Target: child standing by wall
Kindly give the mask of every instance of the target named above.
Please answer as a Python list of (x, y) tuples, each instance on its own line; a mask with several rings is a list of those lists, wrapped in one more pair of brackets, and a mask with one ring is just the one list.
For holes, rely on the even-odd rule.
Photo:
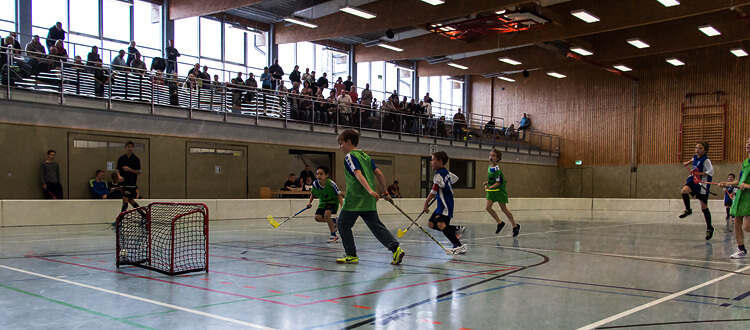
[(748, 157), (742, 164), (742, 168), (739, 180), (731, 182), (721, 182), (719, 186), (724, 187), (731, 185), (736, 185), (738, 190), (729, 213), (735, 217), (734, 228), (736, 241), (738, 246), (738, 250), (730, 256), (730, 259), (738, 259), (743, 258), (748, 254), (744, 244), (744, 234), (743, 230), (750, 232), (750, 191), (747, 191), (750, 187), (750, 139), (748, 139), (745, 146)]
[[(310, 208), (313, 200), (316, 196), (319, 200), (319, 205), (314, 218), (316, 222), (323, 222), (327, 223), (331, 234), (328, 242), (333, 243), (338, 240), (335, 221), (332, 219), (332, 215), (337, 213), (339, 206), (343, 204), (343, 197), (335, 182), (328, 178), (330, 170), (325, 166), (318, 166), (316, 173), (317, 179), (312, 185), (311, 195), (307, 207)], [(312, 180), (308, 176), (307, 181)]]
[(516, 223), (512, 214), (507, 208), (508, 198), (506, 187), (507, 183), (498, 165), (502, 157), (502, 153), (498, 149), (493, 149), (489, 155), (489, 160), (491, 164), (488, 169), (488, 181), (483, 183), (487, 193), (486, 198), (486, 210), (498, 224), (495, 233), (498, 234), (506, 224), (499, 219), (497, 214), (492, 207), (495, 202), (499, 204), (502, 212), (506, 215), (513, 227), (513, 238), (519, 235), (521, 225)]
[(689, 196), (692, 196), (699, 200), (701, 208), (707, 227), (705, 240), (709, 240), (713, 237), (714, 230), (712, 223), (710, 211), (708, 207), (708, 203), (709, 185), (705, 183), (695, 183), (693, 176), (697, 175), (702, 182), (711, 182), (714, 171), (711, 161), (708, 159), (707, 154), (709, 147), (708, 143), (701, 141), (695, 146), (695, 154), (692, 159), (682, 164), (685, 166), (692, 164), (690, 175), (682, 189), (682, 198), (685, 206), (685, 210), (678, 218), (685, 218), (692, 213)]

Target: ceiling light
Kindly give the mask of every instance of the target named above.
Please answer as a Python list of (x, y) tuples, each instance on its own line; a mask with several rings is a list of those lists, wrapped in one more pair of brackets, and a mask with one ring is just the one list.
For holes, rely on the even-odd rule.
[(675, 66), (681, 66), (686, 64), (676, 58), (670, 58), (666, 60), (669, 63)]
[(497, 13), (495, 14), (501, 15), (507, 12), (505, 11), (507, 10), (501, 10), (494, 13)]
[(583, 48), (579, 47), (573, 47), (569, 49), (571, 51), (579, 54), (585, 56), (593, 55), (593, 52), (591, 52)]
[(631, 39), (628, 39), (627, 42), (632, 45), (640, 49), (650, 47), (650, 45), (644, 42), (639, 39), (635, 38)]
[(735, 48), (730, 50), (731, 53), (738, 57), (743, 57), (749, 55), (741, 48)]
[(558, 73), (556, 72), (547, 72), (547, 75), (549, 75), (556, 78), (564, 78), (567, 76)]
[(304, 26), (310, 28), (317, 28), (317, 25), (301, 20), (294, 18), (284, 18), (283, 20), (288, 22)]
[(596, 16), (582, 9), (578, 9), (580, 10), (571, 11), (571, 14), (587, 23), (591, 23), (600, 21), (600, 19)]
[(402, 52), (403, 50), (404, 49), (400, 48), (393, 46), (392, 46), (388, 44), (383, 43), (376, 45), (378, 46), (395, 51)]
[(514, 65), (518, 65), (522, 64), (521, 62), (511, 59), (507, 57), (502, 57), (504, 58), (498, 58), (499, 61), (509, 64)]
[(444, 0), (420, 0), (424, 2), (425, 2), (434, 6), (444, 4)]
[(658, 1), (663, 5), (666, 7), (677, 6), (675, 5), (680, 5), (680, 2), (677, 0), (656, 0)]
[(502, 76), (500, 77), (497, 78), (503, 80), (510, 82), (515, 82), (515, 80), (507, 77)]
[(357, 16), (367, 19), (371, 19), (377, 17), (377, 15), (373, 13), (354, 7), (350, 6), (346, 6), (342, 8), (340, 8), (340, 12), (341, 11)]
[(464, 83), (464, 81), (456, 78), (451, 77), (446, 80), (458, 83)]
[(624, 72), (632, 71), (632, 69), (622, 64), (617, 64), (613, 66), (614, 68)]
[(705, 34), (710, 37), (720, 35), (721, 33), (710, 25), (699, 26), (699, 30)]
[(447, 63), (447, 65), (460, 69), (465, 70), (469, 69), (468, 68), (468, 67), (454, 63), (450, 62), (451, 63)]

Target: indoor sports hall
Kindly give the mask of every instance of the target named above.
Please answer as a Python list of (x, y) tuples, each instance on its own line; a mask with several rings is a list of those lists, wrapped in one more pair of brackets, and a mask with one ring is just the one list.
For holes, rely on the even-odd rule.
[(750, 232), (750, 140), (749, 65), (750, 0), (641, 0), (619, 1), (563, 0), (329, 0), (244, 0), (222, 1), (161, 0), (13, 0), (0, 2), (0, 315), (4, 328), (61, 329), (603, 329), (747, 329), (750, 325), (750, 268), (743, 238)]

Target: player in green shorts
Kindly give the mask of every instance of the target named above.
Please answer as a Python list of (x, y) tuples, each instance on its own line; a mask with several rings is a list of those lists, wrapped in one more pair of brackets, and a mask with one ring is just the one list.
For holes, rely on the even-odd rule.
[[(734, 229), (736, 239), (738, 247), (738, 251), (730, 255), (730, 259), (739, 259), (747, 256), (747, 251), (744, 244), (744, 234), (743, 230), (750, 232), (750, 190), (748, 190), (750, 187), (750, 139), (748, 139), (745, 146), (748, 157), (742, 164), (742, 169), (739, 176), (739, 180), (731, 182), (720, 182), (719, 186), (724, 187), (730, 185), (737, 186), (737, 191), (730, 210), (730, 214), (735, 216)], [(744, 221), (746, 219), (749, 221)]]
[(501, 160), (502, 154), (499, 150), (494, 149), (490, 152), (489, 159), (491, 164), (488, 170), (488, 181), (483, 183), (486, 191), (486, 210), (498, 224), (495, 233), (499, 233), (506, 224), (499, 219), (497, 213), (492, 209), (493, 203), (497, 202), (500, 206), (501, 210), (508, 218), (513, 227), (513, 237), (516, 237), (520, 231), (520, 225), (516, 223), (512, 214), (507, 208), (508, 198), (506, 187), (507, 182), (504, 177), (498, 165), (499, 161)]
[(385, 199), (390, 201), (384, 176), (367, 154), (357, 148), (359, 140), (359, 135), (356, 130), (348, 129), (338, 135), (337, 140), (341, 151), (346, 154), (345, 159), (346, 196), (338, 220), (339, 233), (346, 253), (343, 257), (336, 260), (337, 263), (357, 263), (358, 259), (352, 228), (357, 219), (361, 217), (375, 237), (387, 248), (393, 253), (391, 264), (400, 264), (405, 254), (396, 239), (380, 220), (377, 213), (377, 202), (380, 196), (374, 189), (376, 178), (385, 194)]
[(330, 171), (327, 166), (318, 166), (316, 173), (317, 180), (312, 184), (313, 186), (307, 207), (311, 208), (314, 197), (319, 199), (319, 204), (314, 218), (316, 222), (327, 222), (331, 235), (327, 243), (333, 243), (337, 241), (336, 227), (335, 220), (332, 219), (332, 215), (337, 213), (339, 205), (343, 205), (343, 197), (341, 192), (334, 181), (330, 180), (328, 177)]

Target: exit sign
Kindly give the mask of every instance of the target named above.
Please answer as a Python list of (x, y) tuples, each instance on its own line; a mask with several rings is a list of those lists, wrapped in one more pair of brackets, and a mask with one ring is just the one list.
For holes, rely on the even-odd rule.
[(576, 160), (575, 163), (575, 165), (579, 166), (582, 165), (582, 160)]

